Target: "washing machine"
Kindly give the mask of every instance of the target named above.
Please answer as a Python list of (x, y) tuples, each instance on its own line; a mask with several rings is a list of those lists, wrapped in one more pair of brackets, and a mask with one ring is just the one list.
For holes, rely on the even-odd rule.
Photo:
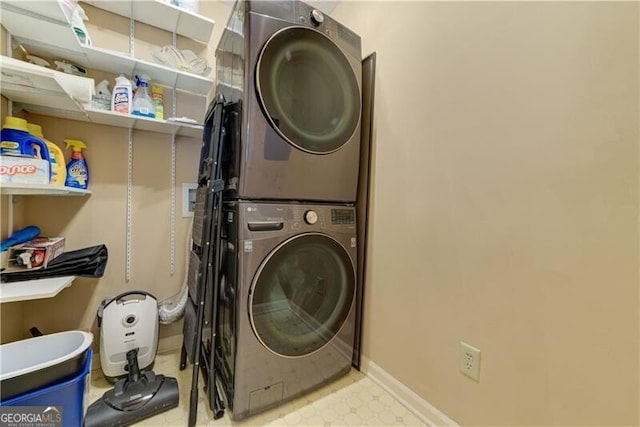
[(234, 130), (230, 132), (230, 174), (227, 178), (227, 197), (254, 200), (285, 200), (355, 202), (359, 164), (361, 101), (361, 48), (359, 36), (319, 10), (299, 1), (237, 1), (216, 51), (217, 83), (216, 91), (224, 96), (227, 102), (235, 104)]
[(325, 384), (349, 372), (352, 359), (355, 324), (354, 296), (356, 287), (356, 231), (355, 210), (353, 206), (280, 203), (225, 202), (221, 270), (216, 348), (219, 368), (218, 384), (233, 419), (239, 420), (280, 404)]

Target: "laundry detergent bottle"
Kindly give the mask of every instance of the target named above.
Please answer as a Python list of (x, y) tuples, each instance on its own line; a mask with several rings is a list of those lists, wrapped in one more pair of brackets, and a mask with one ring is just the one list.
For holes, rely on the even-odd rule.
[(151, 118), (155, 118), (155, 105), (149, 93), (149, 78), (145, 75), (135, 75), (137, 88), (133, 100), (132, 114), (135, 115)]
[(43, 140), (47, 146), (49, 151), (50, 159), (49, 158), (51, 172), (50, 183), (54, 185), (62, 186), (65, 184), (66, 174), (66, 166), (63, 152), (56, 144), (46, 139), (43, 134), (41, 126), (33, 123), (27, 123), (27, 128), (30, 134)]
[(112, 111), (123, 114), (131, 114), (132, 110), (132, 85), (129, 79), (122, 74), (115, 79), (115, 85), (112, 94)]
[(27, 126), (27, 121), (18, 117), (7, 116), (0, 132), (0, 155), (7, 155), (29, 157), (39, 157), (45, 160), (49, 161), (49, 151), (44, 141), (36, 136), (29, 134)]
[(67, 165), (67, 174), (64, 186), (82, 189), (87, 189), (89, 182), (89, 172), (86, 160), (82, 152), (83, 149), (87, 148), (86, 144), (82, 141), (71, 139), (65, 139), (66, 148), (72, 147), (71, 158)]

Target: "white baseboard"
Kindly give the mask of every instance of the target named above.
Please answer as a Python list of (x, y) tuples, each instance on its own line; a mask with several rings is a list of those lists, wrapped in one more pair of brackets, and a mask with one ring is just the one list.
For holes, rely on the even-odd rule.
[(423, 422), (428, 425), (433, 427), (442, 426), (459, 427), (459, 425), (445, 414), (405, 385), (392, 376), (378, 365), (363, 356), (362, 361), (361, 369), (363, 373), (378, 385), (390, 394)]

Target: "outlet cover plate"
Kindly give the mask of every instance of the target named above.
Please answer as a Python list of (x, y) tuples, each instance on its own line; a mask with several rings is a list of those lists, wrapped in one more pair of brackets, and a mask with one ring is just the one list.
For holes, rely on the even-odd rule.
[(193, 217), (195, 208), (196, 193), (198, 185), (195, 183), (182, 183), (182, 218)]
[(461, 373), (479, 382), (480, 368), (480, 358), (481, 352), (479, 349), (461, 341), (459, 347), (459, 369)]

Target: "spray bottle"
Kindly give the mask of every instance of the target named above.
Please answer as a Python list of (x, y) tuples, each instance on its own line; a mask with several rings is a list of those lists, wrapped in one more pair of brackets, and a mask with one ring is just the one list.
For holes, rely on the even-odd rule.
[(72, 12), (71, 19), (72, 27), (80, 43), (91, 46), (92, 42), (86, 27), (83, 21), (88, 21), (87, 15), (84, 10), (81, 6), (76, 4)]
[(72, 139), (65, 139), (66, 148), (72, 147), (71, 159), (67, 165), (67, 174), (65, 182), (65, 186), (74, 188), (87, 189), (89, 182), (89, 172), (86, 160), (81, 150), (87, 148), (86, 144), (81, 141)]
[(133, 105), (131, 114), (141, 116), (152, 118), (155, 118), (155, 106), (149, 93), (149, 78), (145, 75), (135, 75), (137, 88), (133, 100)]

